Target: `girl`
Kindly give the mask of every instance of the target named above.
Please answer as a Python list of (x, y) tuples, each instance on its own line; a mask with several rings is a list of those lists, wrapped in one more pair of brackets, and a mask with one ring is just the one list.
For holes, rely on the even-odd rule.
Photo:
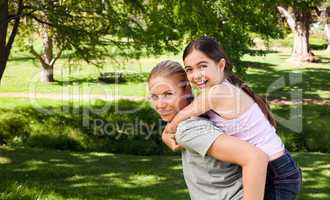
[(269, 159), (266, 184), (265, 199), (284, 199), (282, 200), (296, 199), (301, 187), (301, 171), (284, 146), (275, 129), (276, 124), (271, 114), (270, 109), (264, 99), (254, 94), (252, 90), (242, 81), (232, 73), (232, 67), (223, 50), (215, 39), (207, 37), (203, 37), (188, 44), (183, 53), (183, 59), (187, 76), (192, 86), (199, 88), (200, 93), (192, 103), (179, 112), (167, 126), (163, 132), (168, 133), (175, 132), (177, 125), (182, 121), (191, 117), (207, 113), (216, 126), (220, 127), (228, 134), (239, 138), (258, 147), (268, 155)]

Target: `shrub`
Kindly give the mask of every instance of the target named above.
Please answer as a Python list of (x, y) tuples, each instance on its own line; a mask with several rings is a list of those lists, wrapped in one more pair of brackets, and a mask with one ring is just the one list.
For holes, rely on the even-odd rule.
[[(280, 125), (278, 128), (278, 132), (284, 142), (286, 147), (291, 151), (307, 151), (330, 152), (330, 127), (326, 125), (329, 123), (330, 119), (329, 115), (330, 111), (330, 105), (303, 105), (302, 131), (298, 133)], [(289, 106), (282, 106), (273, 110), (273, 112), (278, 115), (289, 118)]]
[(28, 137), (30, 132), (31, 132), (28, 119), (23, 115), (18, 112), (5, 112), (0, 114), (0, 144), (16, 144), (23, 143)]
[[(162, 142), (160, 136), (163, 124), (157, 115), (149, 105), (143, 102), (138, 102), (123, 100), (116, 102), (108, 103), (99, 100), (92, 107), (57, 107), (47, 108), (52, 114), (43, 113), (31, 107), (23, 108), (16, 108), (11, 110), (5, 109), (0, 109), (0, 137), (4, 143), (10, 145), (14, 143), (15, 136), (22, 137), (22, 142), (15, 145), (21, 145), (25, 146), (67, 150), (86, 151), (100, 151), (141, 155), (162, 154), (172, 154)], [(63, 110), (70, 110), (70, 113), (61, 112)], [(130, 113), (131, 109), (136, 111)]]
[(136, 82), (146, 82), (149, 75), (148, 73), (132, 73), (114, 72), (107, 72), (105, 73), (101, 73), (98, 79), (100, 81), (106, 83), (117, 83)]
[[(84, 151), (100, 151), (140, 155), (151, 155), (174, 154), (162, 143), (160, 135), (165, 124), (160, 120), (158, 115), (153, 110), (148, 103), (123, 100), (110, 103), (98, 100), (93, 106), (88, 107), (84, 106), (78, 107), (67, 106), (61, 107), (49, 107), (50, 114), (40, 112), (35, 109), (30, 107), (10, 109), (0, 109), (0, 141), (8, 145), (20, 145), (25, 146), (67, 150)], [(289, 129), (280, 125), (278, 131), (286, 146), (291, 151), (311, 151), (330, 152), (330, 128), (326, 125), (329, 121), (330, 105), (304, 105), (303, 131), (300, 133), (296, 133)], [(284, 106), (273, 109), (274, 114), (288, 118), (289, 112), (289, 107)], [(64, 109), (71, 112), (63, 112)]]

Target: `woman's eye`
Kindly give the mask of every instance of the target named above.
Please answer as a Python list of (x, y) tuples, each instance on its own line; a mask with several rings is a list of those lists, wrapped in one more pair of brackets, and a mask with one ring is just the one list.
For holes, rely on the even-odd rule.
[(205, 65), (202, 65), (199, 67), (203, 68), (207, 68), (209, 66)]
[(192, 69), (188, 68), (184, 70), (187, 72), (187, 73), (192, 71)]
[(167, 97), (173, 94), (171, 93), (165, 93), (164, 96)]
[(153, 100), (157, 100), (158, 98), (159, 97), (155, 95), (151, 95), (150, 99), (151, 98)]

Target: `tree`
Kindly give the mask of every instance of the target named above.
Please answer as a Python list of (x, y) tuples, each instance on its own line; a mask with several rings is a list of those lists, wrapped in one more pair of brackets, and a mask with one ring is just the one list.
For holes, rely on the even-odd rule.
[(250, 49), (254, 46), (254, 36), (250, 33), (256, 33), (265, 39), (272, 38), (278, 38), (282, 36), (281, 28), (278, 24), (278, 18), (275, 4), (269, 0), (241, 0), (233, 1), (229, 0), (199, 1), (196, 0), (192, 1), (185, 1), (171, 1), (171, 5), (175, 5), (172, 8), (177, 30), (185, 33), (185, 39), (190, 40), (205, 35), (211, 36), (219, 40), (234, 65), (236, 72), (244, 74), (246, 68), (244, 66), (240, 59), (244, 54), (254, 54), (257, 52)]
[(326, 51), (329, 52), (330, 52), (330, 3), (323, 3), (320, 8), (318, 13), (321, 19), (322, 24), (324, 24), (324, 33), (327, 39), (328, 43), (328, 45)]
[[(156, 7), (152, 7), (152, 3), (145, 5), (149, 2), (144, 1), (128, 0), (79, 0), (54, 0), (50, 1), (36, 0), (1, 0), (1, 9), (0, 16), (1, 22), (0, 70), (1, 68), (0, 81), (6, 66), (11, 48), (17, 34), (27, 29), (37, 30), (43, 39), (43, 52), (38, 52), (32, 45), (28, 45), (30, 51), (34, 56), (40, 60), (43, 69), (41, 75), (43, 81), (53, 81), (53, 69), (55, 62), (64, 50), (69, 51), (69, 59), (81, 59), (99, 66), (104, 57), (127, 56), (136, 58), (144, 54), (160, 54), (165, 51), (176, 51), (178, 50), (176, 41), (180, 38), (173, 28), (167, 26), (171, 23), (160, 24), (158, 19), (152, 16), (166, 13), (154, 13), (160, 10)], [(115, 54), (109, 51), (109, 47), (116, 49)], [(10, 28), (12, 28), (10, 36), (6, 36)], [(55, 45), (58, 50), (55, 54), (54, 50)], [(24, 33), (18, 36), (24, 37)], [(24, 23), (21, 22), (23, 17)], [(25, 22), (28, 24), (24, 27)]]
[[(18, 31), (18, 27), (20, 22), (21, 14), (22, 14), (24, 5), (23, 4), (23, 0), (18, 1), (16, 5), (17, 5), (17, 7), (16, 12), (14, 16), (9, 15), (9, 9), (8, 0), (0, 0), (0, 81), (2, 77), (9, 57), (10, 51), (11, 49), (17, 33)], [(8, 28), (9, 28), (8, 24), (13, 19), (13, 23), (12, 28), (7, 41), (7, 32), (9, 32)]]
[[(101, 40), (95, 40), (95, 38), (87, 36), (90, 32), (91, 27), (80, 26), (88, 24), (83, 24), (76, 26), (74, 22), (70, 24), (69, 20), (78, 20), (74, 17), (81, 17), (81, 13), (85, 11), (83, 10), (75, 12), (83, 2), (79, 5), (74, 1), (51, 1), (29, 0), (15, 0), (8, 2), (8, 0), (2, 0), (1, 10), (1, 38), (2, 44), (0, 48), (3, 53), (1, 54), (0, 58), (1, 62), (0, 67), (0, 80), (6, 67), (6, 66), (13, 43), (21, 28), (28, 28), (33, 30), (38, 22), (43, 40), (44, 51), (40, 54), (30, 45), (30, 51), (35, 57), (39, 59), (42, 65), (41, 76), (41, 80), (46, 82), (53, 81), (53, 67), (55, 62), (59, 57), (63, 49), (73, 49), (75, 53), (87, 60), (90, 59), (90, 55), (96, 54), (100, 52), (96, 47), (101, 43)], [(55, 37), (62, 48), (56, 56), (53, 55), (53, 41)], [(6, 34), (11, 27), (12, 30), (6, 45), (3, 43), (8, 39)], [(84, 48), (79, 47), (79, 42), (88, 44), (88, 46)], [(28, 21), (28, 26), (24, 26), (22, 23), (22, 19), (26, 19), (23, 21)], [(98, 36), (102, 36), (96, 31), (94, 35)], [(52, 35), (51, 30), (55, 30)], [(79, 20), (83, 21), (84, 17)], [(94, 20), (92, 17), (90, 21)], [(31, 33), (33, 31), (27, 31)]]
[(278, 2), (277, 9), (285, 18), (289, 27), (294, 35), (294, 39), (292, 53), (290, 60), (295, 61), (299, 61), (316, 62), (319, 60), (312, 52), (310, 48), (309, 40), (310, 32), (310, 26), (313, 21), (313, 14), (317, 9), (317, 7), (321, 4), (322, 0), (302, 0), (298, 1), (284, 0)]
[(329, 5), (326, 9), (326, 17), (325, 30), (325, 34), (327, 38), (328, 42), (327, 52), (330, 52), (330, 7)]
[[(238, 0), (234, 2), (230, 0), (217, 0), (213, 1), (205, 0), (147, 0), (92, 0), (55, 0), (51, 1), (31, 0), (24, 0), (22, 11), (19, 15), (15, 14), (18, 10), (18, 0), (14, 0), (10, 2), (15, 11), (13, 15), (15, 19), (24, 18), (29, 19), (35, 23), (47, 25), (49, 33), (54, 39), (55, 45), (59, 51), (68, 50), (73, 58), (82, 59), (96, 64), (106, 56), (114, 57), (119, 56), (127, 56), (131, 58), (136, 58), (142, 55), (158, 55), (164, 52), (177, 52), (182, 50), (182, 44), (186, 44), (190, 40), (205, 35), (213, 36), (221, 42), (235, 67), (236, 72), (244, 73), (245, 69), (239, 59), (245, 54), (255, 54), (250, 49), (254, 45), (252, 33), (257, 33), (266, 39), (281, 37), (281, 29), (279, 25), (276, 7), (272, 0)], [(109, 51), (109, 47), (116, 48), (115, 54)], [(57, 55), (53, 50), (53, 56), (51, 60), (56, 59)], [(10, 20), (14, 18), (4, 17)]]
[(324, 25), (324, 34), (327, 39), (328, 43), (328, 45), (326, 51), (330, 52), (330, 1), (328, 0), (328, 2), (321, 3), (318, 7), (315, 7), (315, 9), (316, 13), (319, 18), (319, 22), (323, 25)]
[(39, 60), (41, 64), (41, 68), (40, 79), (43, 82), (53, 82), (54, 80), (54, 76), (53, 72), (55, 63), (60, 57), (64, 49), (59, 46), (61, 45), (55, 45), (59, 48), (57, 48), (57, 53), (54, 53), (55, 46), (54, 48), (55, 43), (52, 29), (49, 25), (45, 24), (40, 24), (39, 33), (42, 39), (42, 44), (43, 48), (42, 53), (38, 53), (35, 49), (32, 42), (31, 41), (29, 45), (28, 43), (29, 48), (29, 52), (33, 55)]

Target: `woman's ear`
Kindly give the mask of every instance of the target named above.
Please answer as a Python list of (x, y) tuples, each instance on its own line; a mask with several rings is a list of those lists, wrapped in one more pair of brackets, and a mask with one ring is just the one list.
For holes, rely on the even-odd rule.
[(226, 64), (226, 60), (223, 58), (219, 60), (221, 61), (218, 62), (218, 66), (221, 72), (225, 72), (224, 71)]

